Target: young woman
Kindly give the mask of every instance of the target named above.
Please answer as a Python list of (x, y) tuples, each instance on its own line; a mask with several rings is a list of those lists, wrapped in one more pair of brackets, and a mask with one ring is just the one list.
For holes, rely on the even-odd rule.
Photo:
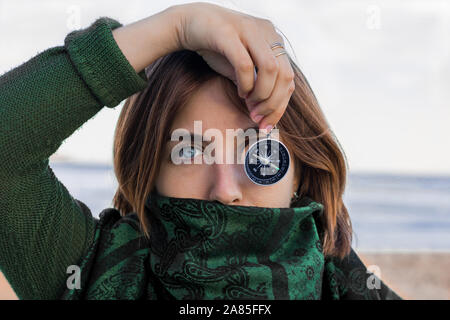
[[(24, 299), (400, 299), (378, 277), (370, 272), (351, 248), (351, 223), (342, 199), (347, 174), (344, 157), (304, 76), (284, 50), (283, 40), (269, 21), (206, 3), (194, 3), (171, 7), (159, 13), (126, 26), (108, 17), (99, 18), (90, 27), (67, 34), (64, 45), (46, 50), (0, 77), (0, 267), (19, 297)], [(67, 137), (104, 107), (115, 107), (126, 98), (116, 129), (114, 145), (114, 168), (119, 184), (114, 200), (114, 208), (105, 209), (96, 220), (84, 203), (73, 198), (49, 167), (49, 158)], [(206, 163), (206, 145), (227, 134), (227, 129), (261, 129), (260, 140), (269, 132), (279, 132), (278, 140), (290, 153), (283, 177), (274, 184), (263, 185), (252, 180), (242, 163)], [(242, 159), (252, 145), (247, 142), (236, 150), (233, 143), (215, 144), (214, 156), (230, 154)], [(201, 121), (199, 139), (180, 144), (171, 137), (178, 128), (196, 133), (195, 121)], [(209, 129), (218, 134), (213, 138), (205, 136)], [(198, 163), (174, 162), (198, 159)], [(259, 167), (267, 164), (260, 159)]]

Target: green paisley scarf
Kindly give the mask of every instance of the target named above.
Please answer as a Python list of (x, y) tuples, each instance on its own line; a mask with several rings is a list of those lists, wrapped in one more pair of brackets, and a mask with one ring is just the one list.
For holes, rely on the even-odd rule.
[(228, 206), (219, 202), (170, 198), (153, 194), (149, 203), (151, 232), (150, 246), (151, 250), (151, 271), (175, 299), (320, 299), (324, 260), (320, 241), (314, 218), (322, 213), (322, 205), (306, 199), (295, 208), (267, 208), (244, 206)]
[[(323, 256), (321, 218), (323, 214), (323, 205), (305, 197), (298, 200), (289, 208), (273, 208), (225, 205), (217, 201), (166, 197), (153, 192), (149, 196), (146, 203), (147, 214), (151, 227), (149, 241), (140, 232), (139, 221), (135, 213), (122, 217), (117, 209), (109, 208), (104, 210), (97, 225), (94, 240), (86, 256), (81, 259), (81, 288), (65, 289), (61, 299), (227, 299), (372, 299), (401, 299), (396, 294), (374, 275), (369, 272), (353, 250), (347, 258), (339, 259)], [(77, 200), (83, 209), (88, 210), (82, 202)], [(375, 286), (367, 285), (376, 280)]]

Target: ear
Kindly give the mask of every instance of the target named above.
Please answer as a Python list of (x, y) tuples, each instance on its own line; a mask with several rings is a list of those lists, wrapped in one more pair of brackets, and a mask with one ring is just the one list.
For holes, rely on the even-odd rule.
[(298, 176), (296, 176), (295, 178), (294, 176), (293, 191), (293, 192), (297, 192), (299, 188), (299, 180), (300, 180)]
[(294, 161), (294, 169), (293, 186), (293, 192), (298, 191), (300, 185), (301, 175), (300, 163), (299, 163), (296, 158), (296, 161)]

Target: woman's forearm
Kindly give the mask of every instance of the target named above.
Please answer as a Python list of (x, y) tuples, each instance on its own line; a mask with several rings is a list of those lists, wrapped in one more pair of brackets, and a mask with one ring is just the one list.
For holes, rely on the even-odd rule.
[(151, 16), (113, 30), (113, 36), (121, 50), (129, 62), (138, 73), (157, 59), (174, 51), (181, 49), (179, 43), (177, 29), (180, 21), (178, 8), (174, 6)]
[(98, 112), (103, 106), (114, 107), (130, 95), (145, 87), (146, 81), (140, 77), (123, 57), (108, 28), (120, 27), (119, 23), (110, 19), (99, 19), (91, 27), (72, 33), (65, 38), (65, 46), (50, 48), (0, 77), (0, 147), (0, 176), (13, 175), (43, 161), (56, 151), (60, 144), (79, 127)]
[(61, 143), (105, 106), (113, 107), (129, 96), (146, 87), (147, 82), (127, 61), (112, 36), (111, 29), (122, 26), (118, 21), (104, 17), (85, 29), (75, 31), (65, 37), (65, 45), (47, 49), (19, 66), (0, 76), (0, 208), (0, 268), (20, 299), (56, 299), (65, 288), (66, 269), (69, 265), (76, 264), (93, 239), (94, 223), (92, 216), (82, 210), (65, 187), (55, 176), (48, 164), (49, 158), (59, 147)]

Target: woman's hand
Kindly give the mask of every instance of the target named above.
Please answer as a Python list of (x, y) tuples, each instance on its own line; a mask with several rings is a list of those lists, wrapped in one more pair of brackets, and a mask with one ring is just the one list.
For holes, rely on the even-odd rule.
[[(286, 108), (294, 89), (294, 72), (286, 55), (274, 56), (280, 49), (271, 50), (271, 45), (275, 42), (283, 43), (283, 39), (275, 30), (271, 22), (212, 4), (199, 2), (173, 6), (156, 14), (128, 25), (113, 30), (113, 35), (118, 45), (134, 69), (139, 72), (158, 58), (174, 51), (185, 49), (198, 52), (212, 69), (230, 79), (237, 85), (239, 95), (246, 100), (252, 120), (259, 124), (260, 129), (270, 129), (280, 120)], [(258, 71), (255, 79), (255, 66)]]
[[(178, 24), (176, 28), (179, 49), (186, 49), (195, 51), (202, 56), (212, 69), (234, 81), (238, 88), (239, 95), (246, 100), (252, 120), (259, 124), (259, 128), (265, 128), (269, 129), (275, 125), (283, 115), (294, 89), (294, 73), (289, 61), (287, 55), (275, 56), (278, 51), (271, 49), (271, 45), (275, 42), (283, 43), (283, 39), (275, 30), (272, 23), (268, 20), (258, 18), (212, 4), (206, 3), (191, 3), (170, 7), (178, 13)], [(255, 65), (258, 71), (255, 79)]]

